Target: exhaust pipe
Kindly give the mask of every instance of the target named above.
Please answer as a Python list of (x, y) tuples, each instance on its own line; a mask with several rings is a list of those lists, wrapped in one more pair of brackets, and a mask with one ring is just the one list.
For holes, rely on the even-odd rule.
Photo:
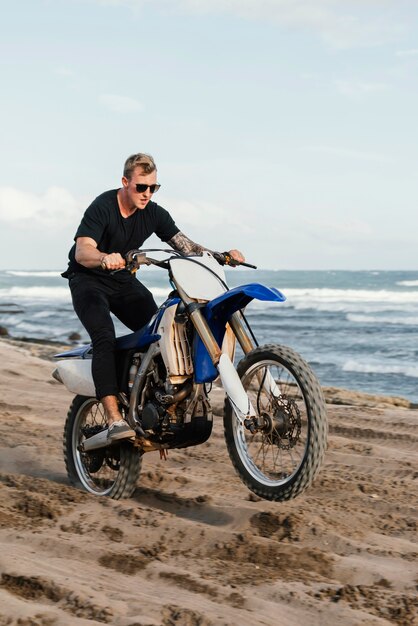
[(109, 443), (107, 438), (108, 430), (106, 429), (87, 439), (82, 442), (79, 447), (82, 452), (87, 452), (93, 450), (102, 448), (107, 447)]

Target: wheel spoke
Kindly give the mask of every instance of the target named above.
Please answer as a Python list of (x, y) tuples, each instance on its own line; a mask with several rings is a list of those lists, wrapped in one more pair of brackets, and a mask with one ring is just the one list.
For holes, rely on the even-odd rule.
[(64, 458), (68, 476), (72, 484), (82, 488), (92, 494), (101, 496), (105, 495), (117, 499), (130, 496), (135, 488), (141, 467), (141, 456), (136, 448), (129, 443), (123, 441), (117, 444), (88, 452), (84, 452), (81, 444), (87, 439), (104, 431), (107, 426), (105, 414), (102, 404), (95, 398), (76, 395), (70, 407), (64, 427)]
[(298, 471), (304, 457), (307, 438), (308, 420), (306, 405), (300, 402), (303, 397), (298, 382), (291, 372), (282, 365), (271, 361), (262, 361), (247, 370), (243, 379), (244, 386), (253, 399), (252, 405), (256, 407), (258, 415), (266, 425), (258, 434), (253, 435), (237, 422), (235, 422), (236, 440), (241, 458), (248, 471), (264, 484), (273, 485), (281, 484)]
[(118, 451), (118, 447), (101, 449), (90, 452), (83, 452), (78, 449), (80, 444), (85, 438), (82, 433), (87, 433), (90, 429), (94, 434), (107, 426), (104, 410), (102, 404), (97, 401), (92, 401), (86, 404), (83, 411), (80, 411), (78, 428), (75, 424), (74, 433), (74, 458), (80, 479), (83, 484), (89, 491), (102, 495), (106, 495), (112, 488), (116, 480), (119, 469)]

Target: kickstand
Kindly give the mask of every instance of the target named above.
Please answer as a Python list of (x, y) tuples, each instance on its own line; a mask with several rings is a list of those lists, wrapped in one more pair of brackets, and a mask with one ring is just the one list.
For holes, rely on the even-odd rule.
[(168, 450), (164, 449), (161, 449), (159, 450), (160, 454), (160, 459), (166, 461), (168, 457)]

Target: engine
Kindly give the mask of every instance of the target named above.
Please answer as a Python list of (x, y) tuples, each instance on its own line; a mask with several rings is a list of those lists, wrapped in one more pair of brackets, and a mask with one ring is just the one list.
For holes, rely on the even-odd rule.
[(213, 418), (211, 408), (204, 385), (200, 384), (194, 385), (191, 378), (179, 385), (173, 385), (168, 378), (164, 383), (155, 379), (148, 382), (144, 391), (142, 409), (139, 413), (141, 417), (142, 427), (149, 440), (169, 448), (176, 448), (203, 443), (211, 434)]
[(209, 437), (212, 429), (212, 412), (204, 384), (194, 384), (193, 379), (192, 343), (194, 330), (191, 323), (176, 304), (166, 309), (157, 330), (160, 335), (159, 346), (161, 353), (155, 360), (152, 369), (148, 372), (139, 403), (138, 413), (148, 440), (162, 447), (171, 448), (185, 447), (202, 443)]

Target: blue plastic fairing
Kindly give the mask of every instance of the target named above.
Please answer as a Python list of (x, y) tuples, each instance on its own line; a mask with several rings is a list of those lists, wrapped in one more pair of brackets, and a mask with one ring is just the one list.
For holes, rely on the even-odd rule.
[[(148, 324), (137, 331), (117, 338), (115, 346), (115, 350), (145, 349), (151, 344), (159, 340), (162, 337), (156, 332), (165, 310), (169, 307), (177, 304), (181, 300), (177, 297), (167, 299), (161, 306)], [(54, 358), (91, 358), (92, 354), (92, 346), (89, 344), (55, 355)]]
[(161, 335), (157, 333), (158, 328), (165, 310), (169, 307), (177, 304), (181, 300), (177, 297), (166, 299), (166, 301), (159, 308), (156, 313), (147, 325), (133, 333), (117, 338), (116, 343), (116, 350), (142, 349), (147, 348), (150, 344), (154, 343), (160, 339)]
[(161, 336), (159, 334), (149, 333), (150, 329), (148, 323), (147, 325), (135, 332), (130, 334), (118, 337), (116, 340), (115, 350), (120, 351), (134, 349), (143, 349), (147, 347), (151, 344), (159, 340)]
[[(222, 294), (206, 304), (202, 311), (215, 338), (220, 347), (224, 337), (226, 324), (233, 313), (245, 307), (251, 300), (256, 299), (263, 301), (273, 301), (282, 302), (287, 299), (280, 291), (273, 287), (267, 287), (257, 283), (254, 283), (234, 288)], [(214, 366), (206, 349), (200, 338), (197, 337), (194, 347), (195, 381), (200, 383), (213, 381), (218, 375), (218, 371)]]
[(256, 299), (262, 301), (275, 301), (282, 302), (287, 299), (280, 291), (273, 287), (269, 287), (256, 283), (239, 286), (223, 293), (219, 296), (211, 301), (207, 305), (207, 310), (219, 309), (223, 306), (227, 307), (230, 314), (235, 311), (244, 308), (251, 300)]

